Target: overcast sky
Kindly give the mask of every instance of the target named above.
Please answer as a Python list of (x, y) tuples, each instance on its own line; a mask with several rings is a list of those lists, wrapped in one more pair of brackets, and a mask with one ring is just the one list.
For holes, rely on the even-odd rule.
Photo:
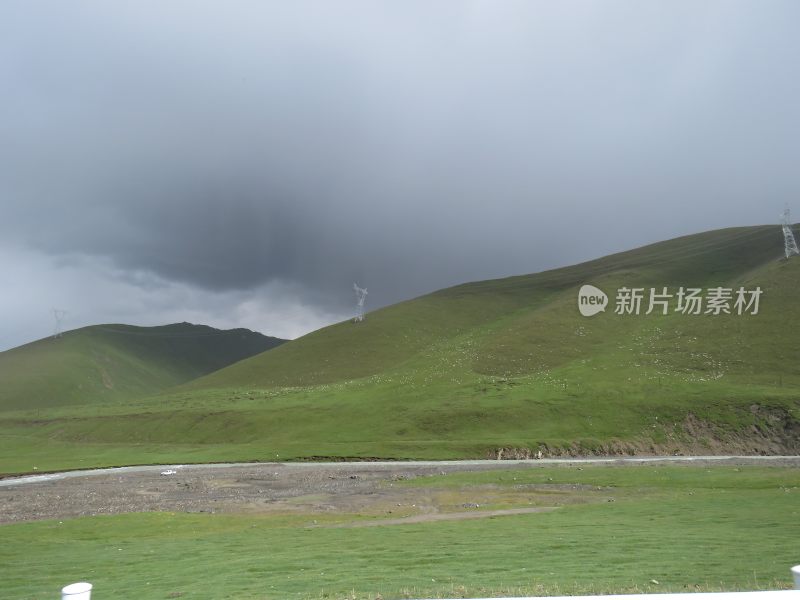
[(105, 321), (149, 325), (186, 321), (252, 329), (289, 339), (354, 314), (353, 281), (369, 289), (368, 310), (461, 282), (541, 271), (682, 234), (728, 226), (775, 222), (787, 201), (800, 215), (800, 35), (800, 3), (795, 0), (411, 1), (121, 1), (3, 0), (0, 13), (0, 351), (52, 333), (54, 307), (67, 310), (66, 329)]

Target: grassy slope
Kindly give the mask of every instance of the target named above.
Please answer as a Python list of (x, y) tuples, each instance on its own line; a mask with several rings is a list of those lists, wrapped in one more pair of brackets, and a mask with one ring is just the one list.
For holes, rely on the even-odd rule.
[[(235, 460), (322, 456), (424, 458), (485, 457), (504, 451), (587, 452), (786, 452), (795, 449), (800, 439), (800, 347), (793, 332), (800, 315), (796, 297), (800, 260), (778, 261), (783, 246), (780, 229), (771, 226), (728, 229), (679, 238), (567, 268), (531, 275), (462, 285), (370, 313), (362, 324), (340, 323), (197, 380), (160, 397), (109, 408), (49, 412), (46, 420), (18, 412), (0, 420), (0, 449), (15, 448), (14, 454), (0, 452), (0, 472), (135, 462)], [(619, 286), (761, 286), (764, 291), (758, 316), (617, 316), (611, 310), (587, 320), (576, 311), (576, 289), (588, 281), (612, 294)]]
[(587, 485), (587, 495), (602, 494), (602, 501), (565, 506), (554, 512), (474, 520), (347, 529), (310, 526), (366, 518), (355, 515), (298, 514), (284, 517), (159, 513), (84, 518), (2, 526), (0, 573), (8, 598), (51, 598), (67, 582), (91, 580), (99, 597), (180, 598), (400, 598), (467, 597), (775, 589), (791, 587), (790, 567), (797, 562), (799, 470), (770, 468), (635, 467), (586, 467), (581, 470), (566, 467), (437, 477), (411, 481), (406, 484), (473, 490), (477, 498), (487, 494), (486, 483), (517, 489), (528, 484), (566, 483)]
[(57, 339), (47, 338), (0, 353), (0, 411), (27, 408), (43, 409), (68, 405), (98, 403), (125, 400), (160, 391), (203, 375), (278, 345), (283, 341), (243, 329), (223, 331), (204, 326), (183, 323), (157, 327), (138, 327), (122, 325), (98, 325), (67, 332)]
[[(580, 321), (574, 308), (576, 288), (587, 281), (609, 288), (619, 283), (646, 285), (711, 285), (731, 282), (779, 257), (783, 245), (780, 230), (774, 227), (746, 227), (709, 232), (675, 239), (566, 268), (535, 274), (461, 285), (370, 313), (369, 318), (357, 326), (347, 322), (317, 331), (267, 356), (255, 357), (195, 383), (194, 388), (301, 386), (338, 382), (389, 371), (443, 343), (457, 340), (466, 333), (480, 338), (481, 345), (470, 366), (474, 371), (503, 375), (516, 363), (533, 349), (541, 352), (540, 340), (560, 318), (570, 328), (588, 324)], [(575, 355), (574, 336), (556, 340), (556, 350)], [(618, 328), (620, 322), (605, 318), (606, 330)], [(540, 355), (523, 371), (530, 372), (539, 367)], [(549, 308), (543, 316), (540, 309)]]

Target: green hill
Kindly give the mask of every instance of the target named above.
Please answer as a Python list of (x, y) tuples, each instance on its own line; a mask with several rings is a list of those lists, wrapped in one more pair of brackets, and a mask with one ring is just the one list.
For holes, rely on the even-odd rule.
[[(173, 461), (255, 460), (324, 457), (442, 458), (621, 453), (800, 453), (800, 353), (795, 334), (800, 315), (796, 292), (800, 274), (800, 258), (782, 261), (783, 238), (777, 226), (726, 229), (682, 237), (565, 268), (535, 274), (461, 285), (369, 313), (363, 323), (342, 322), (185, 384), (155, 398), (101, 411), (82, 409), (35, 418), (21, 413), (0, 420), (0, 444), (23, 441), (29, 455), (54, 469), (73, 465), (90, 451), (92, 464)], [(762, 290), (758, 315), (719, 314), (659, 314), (619, 315), (614, 310), (618, 288), (703, 288), (720, 287)], [(587, 282), (609, 293), (607, 310), (590, 318), (578, 314), (577, 291)], [(25, 470), (19, 460), (0, 461), (0, 469)]]
[(71, 405), (116, 402), (155, 393), (206, 374), (281, 344), (281, 340), (244, 329), (224, 331), (205, 326), (182, 323), (157, 327), (139, 327), (124, 325), (97, 325), (67, 332), (56, 338), (47, 338), (0, 353), (0, 410), (59, 407)]
[[(430, 370), (430, 360), (463, 364), (465, 339), (469, 338), (470, 355), (467, 367), (472, 373), (490, 375), (523, 375), (566, 364), (575, 359), (593, 353), (597, 344), (613, 345), (607, 336), (626, 338), (636, 330), (651, 328), (653, 319), (623, 319), (607, 313), (589, 321), (580, 317), (576, 309), (578, 286), (590, 282), (607, 289), (624, 284), (630, 286), (698, 286), (731, 285), (766, 277), (771, 285), (783, 283), (778, 271), (768, 269), (782, 254), (782, 234), (778, 228), (771, 226), (727, 229), (683, 237), (574, 266), (536, 274), (465, 284), (370, 313), (363, 323), (344, 322), (313, 333), (270, 354), (254, 357), (193, 383), (193, 388), (304, 386), (340, 382), (396, 370)], [(781, 308), (793, 310), (789, 298), (780, 297)], [(589, 328), (586, 335), (575, 335), (576, 327)], [(716, 319), (706, 324), (716, 330), (720, 323)], [(767, 308), (778, 308), (773, 301)], [(676, 323), (686, 325), (686, 318)]]

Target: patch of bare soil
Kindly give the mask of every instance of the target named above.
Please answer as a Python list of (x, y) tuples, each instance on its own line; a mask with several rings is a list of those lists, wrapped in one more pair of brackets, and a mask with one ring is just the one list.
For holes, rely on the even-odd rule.
[(513, 515), (548, 512), (559, 509), (556, 507), (539, 507), (535, 508), (505, 509), (501, 510), (481, 510), (450, 513), (422, 514), (402, 518), (388, 519), (379, 519), (367, 521), (357, 521), (329, 525), (326, 527), (341, 528), (354, 528), (375, 526), (396, 525), (442, 521), (466, 520)]
[[(575, 484), (476, 485), (465, 487), (413, 487), (398, 484), (401, 480), (458, 472), (509, 468), (507, 464), (475, 461), (458, 464), (448, 463), (439, 465), (348, 463), (320, 465), (298, 464), (269, 464), (179, 467), (165, 476), (154, 470), (94, 473), (66, 478), (15, 484), (7, 479), (0, 488), (0, 523), (151, 511), (267, 514), (351, 514), (382, 519), (387, 524), (458, 518), (475, 518), (508, 514), (506, 508), (531, 512), (577, 503), (614, 501), (612, 489)], [(800, 458), (784, 458), (769, 464), (800, 466)], [(552, 465), (532, 461), (524, 464), (514, 464), (513, 468), (535, 468)], [(754, 459), (733, 459), (726, 464), (753, 464)], [(694, 465), (707, 465), (712, 461), (694, 460)], [(567, 461), (561, 466), (583, 468)], [(621, 465), (623, 461), (615, 460), (610, 464)]]
[(438, 511), (438, 500), (429, 492), (394, 485), (397, 481), (434, 474), (488, 468), (480, 465), (452, 465), (439, 467), (398, 465), (380, 466), (362, 463), (320, 466), (276, 464), (214, 468), (198, 466), (177, 468), (173, 474), (163, 475), (156, 471), (94, 474), (85, 476), (0, 487), (0, 523), (94, 515), (153, 511), (231, 513), (354, 513), (385, 516)]

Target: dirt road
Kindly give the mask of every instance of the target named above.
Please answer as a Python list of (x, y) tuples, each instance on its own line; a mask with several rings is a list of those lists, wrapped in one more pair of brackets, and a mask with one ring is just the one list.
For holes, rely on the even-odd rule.
[(524, 505), (536, 510), (552, 506), (555, 492), (561, 505), (566, 503), (603, 500), (610, 492), (599, 488), (586, 489), (582, 486), (546, 485), (503, 490), (474, 487), (467, 491), (407, 487), (396, 483), (406, 479), (464, 471), (515, 468), (539, 468), (555, 464), (576, 468), (589, 462), (612, 465), (638, 465), (656, 463), (743, 464), (767, 464), (800, 467), (800, 457), (663, 457), (659, 458), (508, 461), (473, 461), (370, 463), (261, 463), (245, 464), (130, 467), (0, 479), (0, 523), (106, 514), (152, 511), (231, 513), (328, 513), (369, 515), (400, 522), (411, 517), (462, 513), (489, 507), (485, 504)]

